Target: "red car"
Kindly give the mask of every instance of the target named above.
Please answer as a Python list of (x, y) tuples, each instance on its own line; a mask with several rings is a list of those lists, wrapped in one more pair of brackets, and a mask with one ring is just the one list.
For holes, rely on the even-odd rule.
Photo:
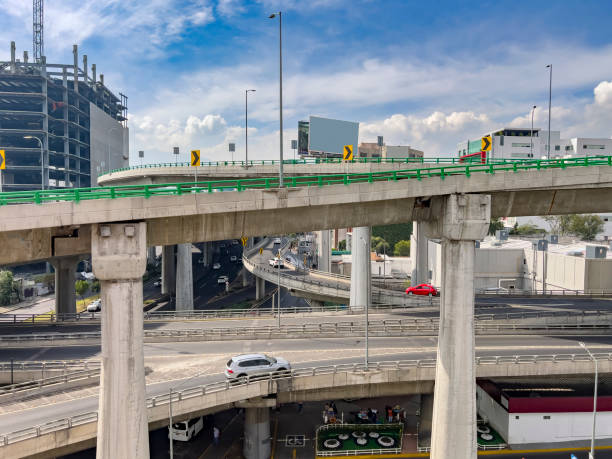
[(411, 295), (420, 295), (437, 296), (438, 294), (436, 288), (431, 285), (427, 284), (421, 284), (419, 285), (410, 287), (406, 289), (406, 294)]

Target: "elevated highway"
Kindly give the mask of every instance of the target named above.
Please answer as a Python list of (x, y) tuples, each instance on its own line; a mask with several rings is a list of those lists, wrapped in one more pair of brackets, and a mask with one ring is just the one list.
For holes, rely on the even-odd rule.
[[(466, 413), (465, 407), (474, 405), (476, 368), (474, 362), (474, 299), (473, 278), (474, 242), (486, 234), (491, 216), (541, 215), (612, 211), (612, 157), (546, 161), (528, 161), (520, 163), (430, 167), (367, 173), (288, 177), (285, 188), (278, 188), (278, 177), (237, 180), (11, 193), (0, 194), (0, 245), (8, 249), (0, 253), (0, 265), (91, 253), (95, 274), (102, 282), (103, 307), (101, 393), (98, 426), (98, 450), (106, 458), (114, 448), (126, 457), (145, 458), (147, 451), (142, 315), (142, 275), (146, 266), (146, 245), (165, 245), (344, 227), (360, 228), (364, 250), (369, 247), (368, 226), (415, 221), (424, 222), (430, 237), (442, 238), (442, 284), (440, 335), (434, 403), (434, 428), (432, 434), (432, 458), (437, 459), (461, 452), (460, 458), (473, 458), (475, 412)], [(119, 428), (113, 419), (125, 418), (125, 428)], [(354, 291), (365, 298), (362, 287)], [(368, 291), (370, 282), (360, 282)]]
[[(150, 345), (146, 347), (147, 365), (151, 370), (147, 392), (149, 428), (157, 428), (167, 424), (168, 396), (171, 387), (178, 388), (173, 391), (173, 413), (180, 419), (225, 409), (248, 399), (255, 406), (313, 400), (322, 400), (346, 397), (371, 397), (399, 394), (432, 392), (435, 372), (435, 346), (426, 338), (406, 338), (402, 339), (374, 338), (370, 369), (364, 372), (360, 349), (354, 349), (354, 341), (344, 339), (336, 340), (332, 346), (325, 340), (274, 342), (264, 345), (268, 352), (289, 358), (295, 370), (291, 377), (270, 381), (253, 381), (243, 386), (228, 386), (219, 372), (230, 354), (241, 352), (249, 342), (212, 343), (195, 345), (184, 343), (172, 344), (163, 349)], [(59, 454), (95, 445), (97, 397), (87, 388), (70, 395), (64, 393), (0, 408), (4, 414), (0, 414), (0, 457), (17, 457), (52, 450)], [(476, 372), (478, 377), (533, 377), (555, 375), (592, 374), (592, 364), (575, 343), (566, 339), (522, 337), (504, 339), (479, 337), (477, 342)], [(603, 378), (612, 373), (612, 342), (609, 336), (588, 338), (592, 348), (597, 354)], [(49, 358), (65, 356), (79, 357), (90, 351), (76, 347), (52, 350), (47, 354)], [(172, 377), (172, 369), (181, 361), (184, 369)], [(273, 395), (274, 399), (263, 404), (260, 397)], [(202, 354), (179, 357), (187, 351), (196, 351)], [(0, 350), (0, 357), (8, 352)]]

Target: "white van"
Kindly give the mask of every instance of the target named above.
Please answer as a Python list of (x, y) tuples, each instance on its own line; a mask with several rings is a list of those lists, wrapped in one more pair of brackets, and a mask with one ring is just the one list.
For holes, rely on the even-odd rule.
[[(172, 439), (180, 441), (188, 441), (192, 438), (196, 436), (203, 428), (203, 417), (196, 417), (198, 418), (193, 418), (187, 421), (182, 421), (177, 423), (173, 423), (172, 430)], [(170, 432), (169, 435), (170, 438)]]

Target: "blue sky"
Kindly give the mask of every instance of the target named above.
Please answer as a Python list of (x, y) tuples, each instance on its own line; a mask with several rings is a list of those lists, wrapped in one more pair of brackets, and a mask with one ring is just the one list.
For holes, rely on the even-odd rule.
[[(144, 149), (147, 163), (172, 160), (172, 146), (178, 145), (184, 153), (198, 147), (206, 159), (228, 159), (227, 145), (231, 140), (237, 144), (237, 158), (244, 155), (244, 89), (253, 88), (258, 91), (249, 97), (249, 152), (251, 158), (270, 159), (278, 157), (278, 22), (267, 18), (271, 12), (283, 10), (284, 70), (284, 105), (286, 152), (291, 156), (290, 140), (296, 138), (297, 121), (313, 114), (360, 122), (360, 141), (373, 141), (382, 134), (388, 144), (409, 144), (431, 156), (452, 154), (458, 142), (503, 125), (528, 125), (530, 106), (537, 105), (536, 126), (545, 127), (547, 120), (548, 72), (544, 65), (553, 63), (553, 129), (562, 130), (562, 136), (610, 137), (612, 128), (612, 40), (609, 33), (612, 1), (470, 1), (311, 0), (45, 0), (45, 51), (49, 62), (71, 62), (73, 42), (105, 76), (105, 82), (112, 90), (129, 95), (131, 151)], [(31, 48), (31, 0), (0, 0), (0, 60), (8, 59), (10, 39), (16, 41), (19, 54)]]

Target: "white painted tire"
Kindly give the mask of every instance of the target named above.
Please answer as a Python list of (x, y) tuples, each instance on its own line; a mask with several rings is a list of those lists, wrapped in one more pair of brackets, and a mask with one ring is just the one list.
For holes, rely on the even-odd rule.
[(347, 434), (339, 434), (338, 437), (338, 439), (344, 441), (344, 440), (348, 440), (349, 439), (349, 435)]
[(340, 441), (331, 437), (323, 442), (323, 446), (327, 449), (337, 449), (342, 445)]
[(362, 446), (367, 444), (368, 443), (368, 439), (366, 438), (358, 438), (354, 441), (359, 445)]
[(369, 432), (368, 436), (371, 438), (375, 439), (380, 437), (380, 434), (377, 432)]
[(395, 441), (392, 437), (386, 436), (381, 436), (381, 437), (377, 439), (377, 443), (382, 447), (387, 448), (393, 447), (395, 445)]
[(494, 436), (488, 433), (481, 433), (480, 436), (482, 439), (488, 441), (493, 440)]
[(366, 433), (362, 431), (355, 431), (350, 434), (354, 437), (352, 438), (364, 438), (366, 435)]
[(489, 427), (485, 426), (477, 426), (477, 431), (482, 434), (486, 434), (490, 433), (491, 429)]

